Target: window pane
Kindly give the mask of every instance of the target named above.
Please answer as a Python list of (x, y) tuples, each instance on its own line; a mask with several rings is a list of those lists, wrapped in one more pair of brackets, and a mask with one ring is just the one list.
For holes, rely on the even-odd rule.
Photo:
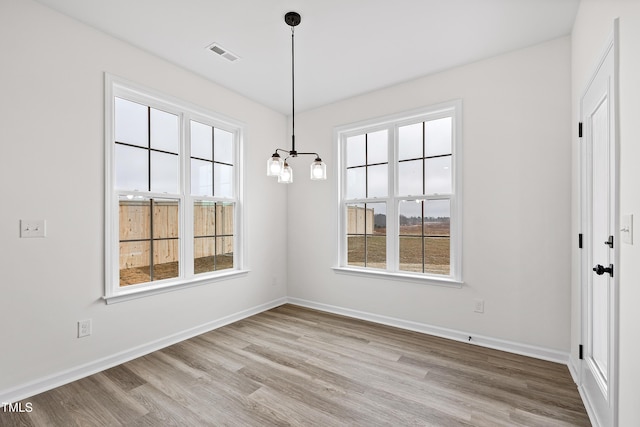
[[(234, 203), (216, 203), (204, 201), (197, 201), (194, 205), (194, 233), (196, 237), (194, 241), (194, 270), (196, 274), (224, 269), (233, 268), (234, 220)], [(199, 236), (210, 236), (208, 237), (197, 237)]]
[(233, 237), (216, 237), (216, 253), (215, 266), (216, 270), (220, 270), (233, 268), (233, 254), (234, 250), (233, 245)]
[(194, 238), (194, 270), (195, 274), (198, 274), (215, 271), (215, 237), (208, 237), (206, 238)]
[(426, 155), (427, 157), (452, 153), (452, 117), (447, 117), (441, 119), (425, 122), (425, 137)]
[(148, 201), (121, 199), (119, 203), (119, 240), (122, 241), (144, 239), (150, 239), (150, 202)]
[(369, 203), (365, 204), (355, 204), (347, 205), (347, 244), (348, 246), (347, 261), (349, 265), (358, 266), (363, 266), (375, 268), (386, 268), (386, 203)]
[(366, 245), (366, 266), (374, 268), (386, 268), (386, 203), (367, 203), (365, 215), (367, 236)]
[(346, 178), (346, 199), (357, 199), (366, 197), (366, 167), (357, 167), (359, 168), (347, 169)]
[(176, 200), (170, 200), (154, 199), (153, 204), (153, 238), (177, 238), (179, 235), (179, 202)]
[(194, 201), (194, 236), (215, 236), (216, 211), (215, 203), (206, 201)]
[(423, 227), (423, 201), (419, 200), (409, 200), (400, 202), (399, 207), (399, 232), (400, 236), (399, 241), (399, 267), (401, 271), (419, 272), (423, 272), (423, 249), (422, 245)]
[(347, 255), (347, 264), (353, 266), (365, 267), (365, 235), (355, 235), (347, 237), (348, 250)]
[(381, 131), (375, 132), (367, 134), (367, 164), (386, 163), (388, 158), (388, 130), (383, 130)]
[(114, 120), (115, 132), (115, 141), (128, 144), (137, 145), (143, 147), (148, 147), (148, 107), (144, 105), (140, 104), (116, 97), (115, 98), (115, 116)]
[(368, 192), (367, 197), (386, 197), (388, 193), (387, 189), (388, 187), (388, 165), (386, 164), (381, 165), (371, 166), (367, 167), (368, 179)]
[[(356, 125), (340, 134), (342, 160), (342, 182), (340, 195), (345, 210), (341, 218), (346, 236), (342, 237), (340, 260), (348, 266), (381, 269), (393, 274), (401, 271), (424, 275), (443, 275), (460, 278), (454, 267), (459, 263), (457, 251), (451, 259), (452, 246), (451, 241), (451, 205), (455, 203), (454, 184), (457, 178), (454, 174), (455, 122), (457, 107), (452, 103), (446, 107), (436, 110), (426, 109), (421, 113), (402, 118), (390, 117), (364, 127)], [(394, 235), (387, 235), (386, 224), (391, 224)], [(387, 207), (391, 216), (387, 217)]]
[(214, 160), (218, 162), (233, 164), (233, 134), (227, 131), (215, 128), (214, 131)]
[(179, 156), (177, 155), (155, 152), (151, 152), (151, 191), (175, 194), (178, 194), (178, 187), (179, 177), (178, 173), (179, 163)]
[(443, 157), (439, 157), (425, 160), (425, 184), (426, 194), (450, 194), (452, 190), (451, 173), (451, 156), (447, 156)]
[(179, 119), (177, 115), (151, 108), (151, 148), (174, 153), (179, 153), (180, 132), (179, 131)]
[(379, 235), (386, 235), (386, 202), (377, 202), (375, 203), (366, 203), (365, 205), (367, 214), (365, 219), (367, 224), (366, 230), (366, 234)]
[(425, 202), (425, 236), (430, 236), (425, 238), (425, 272), (436, 274), (450, 275), (450, 200), (430, 200)]
[(371, 236), (367, 235), (366, 238), (367, 245), (366, 258), (366, 266), (371, 268), (375, 268), (386, 269), (386, 236)]
[(230, 204), (216, 203), (216, 235), (220, 236), (223, 235), (233, 235), (234, 231), (234, 205)]
[(423, 272), (423, 258), (422, 237), (418, 236), (412, 237), (401, 236), (399, 239), (399, 267), (401, 271), (419, 272)]
[(347, 205), (347, 234), (365, 234), (365, 211), (364, 204), (354, 204), (350, 205)]
[(212, 148), (213, 144), (212, 135), (212, 127), (191, 120), (191, 156), (203, 159), (213, 160), (213, 155)]
[(179, 277), (179, 239), (169, 239), (167, 240), (154, 240), (153, 243), (153, 281)]
[(125, 286), (148, 282), (151, 280), (150, 267), (150, 241), (137, 241), (135, 242), (120, 242), (119, 246), (120, 286)]
[(225, 197), (229, 198), (233, 197), (233, 167), (231, 166), (215, 163), (214, 166), (214, 189), (213, 194), (217, 197)]
[(445, 199), (443, 200), (429, 200), (425, 202), (425, 236), (450, 236), (450, 200)]
[(423, 157), (423, 123), (417, 123), (411, 125), (399, 127), (399, 138), (398, 142), (399, 146), (399, 155), (398, 160), (414, 159)]
[(213, 172), (212, 168), (213, 164), (210, 162), (192, 159), (191, 162), (191, 195), (208, 196), (213, 196), (213, 180), (212, 176)]
[(148, 191), (148, 150), (116, 144), (115, 149), (116, 189), (121, 190), (125, 190)]
[(434, 274), (449, 275), (450, 273), (450, 238), (439, 238), (425, 237), (425, 272)]
[(366, 161), (365, 140), (365, 134), (361, 135), (350, 137), (346, 139), (346, 163), (347, 167), (356, 166), (360, 166), (365, 165)]
[(403, 196), (414, 195), (423, 195), (423, 160), (413, 160), (398, 163), (398, 187), (399, 195)]
[(402, 201), (399, 205), (399, 234), (411, 236), (412, 235), (422, 236), (423, 231), (422, 218), (422, 201), (412, 201)]

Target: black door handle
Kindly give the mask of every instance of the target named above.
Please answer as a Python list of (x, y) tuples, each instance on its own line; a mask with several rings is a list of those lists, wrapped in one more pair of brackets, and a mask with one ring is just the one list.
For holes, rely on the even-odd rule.
[(593, 268), (594, 273), (595, 271), (597, 275), (603, 275), (604, 273), (608, 273), (612, 278), (613, 276), (613, 264), (610, 264), (609, 267), (605, 267), (599, 264)]

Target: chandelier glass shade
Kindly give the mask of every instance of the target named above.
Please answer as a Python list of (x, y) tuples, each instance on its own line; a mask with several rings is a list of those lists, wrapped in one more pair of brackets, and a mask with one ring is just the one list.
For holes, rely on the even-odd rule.
[[(277, 177), (279, 183), (293, 183), (293, 171), (287, 160), (302, 155), (314, 155), (315, 159), (310, 166), (310, 180), (326, 180), (327, 176), (326, 171), (326, 165), (317, 153), (311, 152), (297, 152), (295, 146), (295, 68), (294, 29), (301, 21), (300, 15), (296, 12), (288, 12), (284, 17), (285, 23), (291, 27), (291, 50), (292, 94), (292, 140), (291, 149), (285, 149), (277, 148), (272, 155), (267, 161), (267, 176)], [(280, 154), (281, 153), (285, 156), (284, 160)]]

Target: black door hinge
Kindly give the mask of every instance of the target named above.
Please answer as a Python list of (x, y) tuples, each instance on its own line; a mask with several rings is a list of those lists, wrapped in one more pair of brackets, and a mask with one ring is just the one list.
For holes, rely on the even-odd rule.
[(581, 343), (579, 346), (579, 359), (582, 360), (583, 358), (583, 346)]
[(612, 250), (614, 246), (614, 236), (609, 236), (609, 238), (604, 244), (609, 246)]
[(578, 127), (578, 137), (581, 138), (582, 138), (583, 134), (583, 123), (581, 122), (579, 122)]
[(581, 250), (583, 247), (583, 235), (584, 234), (580, 233), (578, 239), (578, 246)]

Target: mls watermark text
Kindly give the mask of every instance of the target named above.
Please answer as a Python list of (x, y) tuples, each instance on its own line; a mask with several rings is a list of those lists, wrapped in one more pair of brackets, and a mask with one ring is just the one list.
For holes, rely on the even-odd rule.
[(13, 402), (15, 403), (7, 402), (2, 402), (1, 406), (0, 413), (31, 413), (33, 410), (33, 404), (30, 402)]

